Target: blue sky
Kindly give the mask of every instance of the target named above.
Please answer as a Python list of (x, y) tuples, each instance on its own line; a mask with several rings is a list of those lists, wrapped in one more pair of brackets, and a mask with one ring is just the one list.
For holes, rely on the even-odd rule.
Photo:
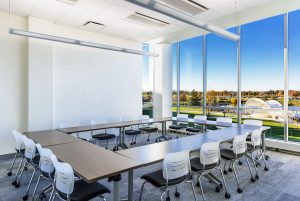
[[(242, 38), (241, 43), (242, 90), (255, 90), (259, 91), (283, 89), (284, 85), (283, 76), (284, 31), (283, 29), (284, 19), (283, 15), (277, 16), (243, 25), (241, 29)], [(208, 90), (236, 90), (237, 82), (236, 59), (236, 46), (235, 42), (222, 38), (210, 33), (207, 37), (207, 84)], [(184, 90), (190, 90), (194, 89), (202, 91), (202, 36), (180, 42), (180, 64), (181, 68), (180, 75), (180, 88)], [(289, 14), (289, 65), (290, 89), (300, 90), (300, 11), (294, 11)], [(176, 70), (176, 44), (173, 44), (173, 69)], [(173, 75), (173, 89), (176, 89), (176, 72)], [(228, 31), (235, 32), (234, 27)]]

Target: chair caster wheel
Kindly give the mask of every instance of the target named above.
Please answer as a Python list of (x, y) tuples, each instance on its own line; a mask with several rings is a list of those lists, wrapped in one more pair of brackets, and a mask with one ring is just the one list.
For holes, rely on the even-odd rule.
[(157, 142), (157, 139), (155, 139), (155, 142)]
[(255, 178), (252, 177), (251, 180), (251, 182), (255, 182), (256, 181)]
[(180, 193), (179, 192), (175, 192), (175, 197), (180, 197)]
[(227, 192), (225, 194), (225, 198), (228, 199), (232, 196)]
[(223, 188), (223, 186), (224, 185), (220, 184), (216, 187), (216, 192), (220, 192)]
[(268, 171), (269, 170), (267, 166), (266, 168), (265, 166), (264, 171)]
[(256, 167), (260, 167), (262, 165), (260, 163), (256, 163)]
[(28, 167), (24, 167), (24, 171), (27, 171), (28, 169)]
[(229, 173), (225, 170), (222, 172), (225, 174)]
[(7, 176), (11, 176), (12, 174), (12, 172), (8, 172), (7, 175)]
[(28, 200), (28, 195), (25, 195), (23, 198), (24, 201)]
[(131, 141), (130, 145), (134, 145), (133, 141), (132, 143)]
[(20, 186), (20, 182), (19, 182), (15, 184), (15, 188), (19, 188)]
[(265, 159), (268, 160), (269, 160), (269, 156), (265, 156)]
[(166, 201), (170, 201), (171, 200), (169, 196), (167, 198), (166, 196)]
[(149, 140), (151, 139), (147, 139), (147, 142), (151, 141)]
[(200, 187), (200, 183), (198, 181), (196, 184), (197, 187)]
[(259, 176), (257, 174), (255, 177), (256, 180), (259, 180)]
[(242, 165), (243, 164), (242, 161), (239, 161), (239, 165)]
[(228, 171), (231, 172), (234, 170), (231, 168), (229, 168)]
[(17, 181), (14, 181), (11, 183), (14, 187), (17, 183)]
[(159, 141), (160, 142), (161, 142), (160, 138)]
[(238, 193), (242, 193), (244, 191), (240, 188), (238, 188), (237, 191)]

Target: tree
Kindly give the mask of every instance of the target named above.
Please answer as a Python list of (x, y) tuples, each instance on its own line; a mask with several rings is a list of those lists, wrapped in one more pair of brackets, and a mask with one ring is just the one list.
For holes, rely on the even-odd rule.
[(180, 97), (178, 98), (180, 98), (180, 102), (186, 102), (187, 100), (187, 94), (185, 92), (181, 92), (183, 93), (180, 93)]
[(191, 106), (199, 106), (200, 99), (197, 92), (198, 91), (192, 90), (190, 96), (190, 102)]
[(237, 98), (233, 97), (231, 99), (231, 104), (232, 106), (236, 106), (237, 104)]

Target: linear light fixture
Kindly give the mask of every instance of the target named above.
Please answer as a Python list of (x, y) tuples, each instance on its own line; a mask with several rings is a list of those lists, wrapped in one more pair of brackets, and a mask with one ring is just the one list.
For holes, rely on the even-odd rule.
[(157, 0), (150, 0), (149, 3), (143, 3), (137, 0), (124, 0), (135, 5), (154, 11), (172, 18), (190, 25), (200, 28), (218, 35), (231, 40), (236, 41), (240, 39), (240, 36), (230, 32), (226, 30), (209, 23), (203, 22), (200, 20), (181, 11), (180, 11), (169, 5), (164, 2)]
[(16, 29), (11, 28), (10, 27), (9, 32), (11, 34), (28, 37), (57, 42), (65, 43), (83, 46), (95, 48), (108, 50), (121, 52), (148, 56), (154, 57), (158, 57), (159, 55), (160, 54), (146, 52), (130, 49), (113, 46), (89, 42), (73, 39), (44, 34), (40, 33), (32, 32)]

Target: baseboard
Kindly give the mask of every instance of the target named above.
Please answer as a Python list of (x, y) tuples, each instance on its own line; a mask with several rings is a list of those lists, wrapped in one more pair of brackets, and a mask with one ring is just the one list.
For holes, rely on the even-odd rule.
[(279, 151), (289, 153), (298, 154), (296, 155), (300, 154), (300, 143), (296, 142), (286, 142), (281, 140), (271, 139), (266, 139), (266, 144), (267, 148), (274, 149), (275, 151)]
[(0, 160), (4, 160), (13, 159), (15, 155), (15, 153), (12, 153), (8, 154), (0, 155)]

